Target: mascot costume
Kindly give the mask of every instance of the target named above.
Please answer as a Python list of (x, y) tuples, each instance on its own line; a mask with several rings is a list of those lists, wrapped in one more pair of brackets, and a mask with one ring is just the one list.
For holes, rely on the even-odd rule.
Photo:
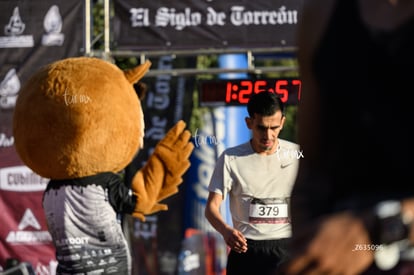
[(56, 252), (58, 274), (130, 274), (132, 265), (128, 246), (119, 219), (119, 213), (127, 213), (145, 222), (145, 216), (168, 208), (162, 200), (178, 192), (178, 187), (182, 182), (182, 176), (190, 167), (189, 157), (194, 147), (190, 141), (191, 135), (183, 121), (178, 121), (157, 144), (145, 165), (136, 172), (129, 186), (123, 182), (121, 173), (143, 146), (144, 122), (140, 99), (142, 89), (135, 90), (133, 86), (146, 87), (140, 81), (151, 65), (150, 60), (130, 70), (122, 70), (112, 63), (92, 57), (75, 57), (61, 60), (45, 66), (34, 73), (21, 89), (16, 103), (13, 121), (13, 127), (16, 150), (23, 162), (36, 173), (43, 177), (50, 179), (43, 196), (43, 206), (49, 231), (52, 237)]

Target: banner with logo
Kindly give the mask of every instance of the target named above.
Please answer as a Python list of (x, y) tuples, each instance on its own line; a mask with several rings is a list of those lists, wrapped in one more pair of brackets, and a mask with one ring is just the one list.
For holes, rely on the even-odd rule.
[(122, 50), (163, 50), (223, 48), (251, 48), (286, 47), (295, 47), (296, 43), (294, 34), (302, 8), (302, 0), (258, 0), (254, 1), (244, 0), (220, 1), (216, 0), (202, 1), (182, 0), (178, 1), (162, 0), (114, 0), (114, 6), (115, 14), (113, 27), (114, 41), (116, 41), (116, 48)]
[[(133, 255), (133, 274), (149, 274), (174, 275), (177, 269), (177, 260), (184, 232), (183, 223), (184, 191), (184, 183), (179, 186), (179, 192), (162, 201), (168, 205), (168, 211), (162, 211), (147, 217), (145, 222), (127, 216), (127, 223), (130, 229), (128, 235)], [(132, 162), (125, 170), (126, 183), (130, 183), (135, 172), (143, 166), (153, 151), (156, 145), (179, 120), (185, 120), (188, 129), (193, 107), (193, 100), (192, 95), (195, 88), (195, 76), (182, 76), (160, 75), (155, 77), (145, 77), (140, 81), (148, 85), (148, 90), (142, 102), (145, 124), (144, 148), (140, 151)], [(182, 67), (187, 68), (196, 68), (196, 57), (190, 57), (177, 60), (170, 56), (163, 56), (151, 59), (152, 64), (151, 69), (157, 70), (170, 70)]]
[(20, 89), (24, 82), (40, 67), (53, 61), (72, 56), (80, 56), (83, 45), (84, 25), (84, 1), (28, 0), (17, 1), (9, 0), (1, 0), (0, 5), (1, 14), (0, 21), (0, 210), (0, 271), (4, 270), (7, 260), (12, 259), (30, 263), (37, 274), (53, 274), (56, 267), (55, 254), (47, 228), (41, 202), (43, 193), (48, 180), (39, 176), (33, 172), (21, 162), (14, 148), (14, 139), (12, 129), (13, 110)]

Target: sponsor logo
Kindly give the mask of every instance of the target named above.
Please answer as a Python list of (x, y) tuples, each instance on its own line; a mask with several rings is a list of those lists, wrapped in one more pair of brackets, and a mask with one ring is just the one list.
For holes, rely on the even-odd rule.
[(6, 148), (7, 147), (12, 147), (14, 144), (14, 137), (12, 136), (8, 137), (5, 133), (0, 133), (0, 148), (2, 147)]
[(0, 109), (5, 109), (14, 107), (16, 103), (17, 95), (21, 87), (21, 83), (19, 79), (15, 69), (11, 68), (7, 73), (3, 80), (1, 80), (0, 85)]
[(200, 255), (197, 253), (193, 253), (193, 252), (189, 250), (186, 250), (182, 252), (180, 256), (182, 261), (180, 268), (181, 271), (190, 272), (191, 270), (195, 270), (199, 268), (200, 266)]
[(43, 23), (46, 34), (43, 35), (42, 40), (42, 45), (47, 46), (62, 46), (64, 41), (64, 34), (61, 33), (63, 22), (62, 23), (62, 18), (60, 14), (58, 6), (54, 5), (48, 10), (48, 11), (46, 15), (45, 16)]
[(18, 226), (19, 231), (10, 231), (6, 238), (6, 242), (13, 244), (22, 244), (47, 243), (52, 241), (51, 234), (47, 231), (30, 231), (24, 229), (30, 228), (38, 230), (42, 229), (38, 221), (30, 209), (26, 209), (26, 210)]
[(25, 229), (25, 228), (30, 226), (38, 230), (42, 229), (39, 223), (35, 217), (33, 213), (30, 209), (26, 209), (26, 210), (18, 226), (18, 229), (21, 230)]
[(26, 192), (41, 191), (45, 190), (47, 184), (49, 180), (38, 175), (31, 170), (25, 166), (17, 166), (13, 167), (6, 167), (0, 169), (0, 190), (12, 191), (19, 192)]
[(34, 45), (34, 39), (32, 35), (22, 35), (25, 29), (25, 24), (21, 18), (18, 7), (15, 7), (7, 25), (3, 27), (5, 36), (0, 37), (0, 48), (12, 48), (33, 47)]
[(56, 241), (56, 246), (67, 246), (69, 245), (74, 246), (72, 245), (79, 246), (84, 245), (89, 243), (89, 237), (71, 237), (62, 239)]

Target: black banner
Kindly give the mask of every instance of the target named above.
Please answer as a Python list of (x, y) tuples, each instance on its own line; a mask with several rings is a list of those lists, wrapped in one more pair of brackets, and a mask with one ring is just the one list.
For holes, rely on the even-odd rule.
[(0, 18), (0, 26), (3, 33), (0, 32), (0, 74), (2, 81), (10, 70), (15, 69), (20, 81), (23, 82), (38, 68), (43, 65), (65, 57), (75, 56), (79, 56), (84, 45), (84, 1), (65, 1), (61, 0), (57, 1), (25, 1), (1, 0), (0, 7), (2, 14)]
[[(45, 0), (41, 1), (27, 0), (18, 1), (12, 0), (1, 0), (0, 5), (0, 10), (2, 14), (0, 18), (0, 210), (0, 220), (2, 224), (0, 228), (0, 273), (5, 268), (8, 259), (14, 259), (31, 264), (36, 274), (54, 274), (56, 268), (55, 251), (47, 227), (41, 202), (43, 193), (48, 180), (37, 175), (21, 162), (14, 148), (14, 140), (12, 128), (13, 111), (20, 88), (34, 72), (44, 65), (63, 58), (74, 56), (80, 56), (84, 41), (84, 1)], [(42, 106), (32, 106), (38, 108)]]
[[(175, 274), (177, 266), (177, 259), (184, 233), (184, 219), (183, 215), (184, 199), (184, 184), (179, 185), (180, 191), (162, 202), (168, 204), (168, 211), (161, 211), (147, 218), (147, 222), (143, 222), (130, 216), (125, 217), (127, 225), (126, 229), (133, 256), (133, 274), (153, 274), (168, 275)], [(140, 81), (148, 85), (148, 90), (142, 103), (145, 125), (144, 147), (125, 170), (125, 181), (130, 184), (133, 176), (146, 162), (156, 145), (175, 124), (179, 120), (185, 120), (188, 128), (193, 106), (193, 100), (192, 95), (195, 88), (195, 76), (188, 77), (184, 76), (161, 75), (156, 77), (145, 77)], [(178, 61), (170, 56), (163, 56), (156, 59), (151, 59), (152, 64), (151, 69), (168, 70), (180, 67), (195, 68), (196, 64), (196, 57), (181, 58), (178, 65)]]
[(115, 13), (113, 28), (113, 34), (115, 43), (114, 47), (119, 50), (162, 50), (224, 48), (255, 48), (278, 47), (296, 47), (295, 31), (302, 8), (302, 0), (262, 0), (250, 1), (246, 0), (220, 1), (216, 0), (208, 1), (197, 1), (183, 0), (179, 1), (161, 0), (117, 0), (114, 1)]

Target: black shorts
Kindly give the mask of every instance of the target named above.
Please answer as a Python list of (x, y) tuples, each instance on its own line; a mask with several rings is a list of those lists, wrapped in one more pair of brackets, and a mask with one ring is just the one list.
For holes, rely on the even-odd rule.
[(264, 275), (268, 275), (273, 274), (280, 265), (289, 259), (289, 238), (273, 240), (262, 240), (258, 241), (249, 239), (247, 241), (248, 249), (246, 253), (238, 253), (231, 250), (228, 256), (227, 264), (226, 275), (253, 275), (257, 274)]

